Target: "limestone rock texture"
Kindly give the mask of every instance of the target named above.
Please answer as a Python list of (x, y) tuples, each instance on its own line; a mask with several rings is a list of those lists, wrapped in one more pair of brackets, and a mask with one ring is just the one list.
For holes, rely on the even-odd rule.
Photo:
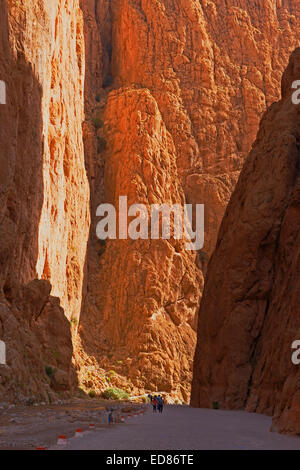
[(187, 200), (192, 203), (206, 203), (206, 239), (204, 252), (210, 256), (215, 246), (217, 231), (243, 163), (256, 136), (260, 119), (267, 106), (279, 99), (280, 80), (290, 54), (299, 43), (300, 7), (299, 2), (264, 0), (231, 0), (227, 1), (189, 0), (113, 0), (112, 4), (112, 73), (117, 85), (134, 85), (149, 89), (157, 102), (164, 121), (175, 143), (178, 172)]
[[(189, 400), (191, 369), (196, 336), (195, 313), (199, 300), (202, 279), (195, 269), (195, 255), (185, 250), (185, 240), (108, 240), (104, 245), (99, 241), (94, 243), (98, 248), (96, 261), (98, 269), (93, 270), (93, 276), (88, 281), (92, 288), (93, 298), (89, 291), (85, 300), (85, 310), (82, 316), (82, 325), (87, 317), (86, 333), (82, 331), (82, 339), (85, 343), (91, 333), (88, 329), (91, 323), (95, 350), (101, 358), (100, 365), (105, 369), (123, 372), (140, 393), (146, 388), (153, 391), (158, 389), (174, 395), (185, 401)], [(149, 90), (122, 88), (110, 94), (105, 111), (105, 133), (107, 140), (107, 159), (105, 167), (105, 200), (118, 208), (120, 195), (128, 197), (128, 207), (137, 203), (143, 203), (150, 213), (150, 204), (184, 204), (184, 194), (178, 178), (174, 143), (164, 124), (156, 102)]]
[[(12, 0), (0, 0), (0, 79), (6, 83), (7, 103), (0, 106), (0, 239), (0, 265), (1, 339), (7, 343), (7, 366), (0, 368), (0, 376), (8, 376), (0, 385), (0, 393), (12, 392), (6, 396), (18, 400), (18, 390), (22, 397), (45, 395), (45, 387), (50, 380), (45, 371), (46, 364), (56, 370), (64, 389), (68, 389), (71, 382), (72, 362), (71, 319), (74, 331), (78, 322), (81, 306), (83, 275), (89, 226), (89, 187), (85, 169), (82, 134), (82, 122), (84, 118), (84, 101), (83, 90), (85, 70), (83, 26), (83, 16), (77, 0), (41, 0), (37, 2)], [(31, 296), (29, 286), (35, 281), (36, 294)]]
[(72, 362), (73, 348), (69, 322), (66, 317), (63, 309), (60, 305), (60, 299), (50, 295), (51, 285), (47, 280), (35, 279), (26, 285), (22, 286), (14, 303), (0, 301), (0, 331), (1, 339), (6, 343), (6, 365), (0, 365), (0, 401), (5, 402), (11, 401), (24, 403), (29, 405), (37, 401), (50, 402), (57, 399), (57, 393), (62, 392), (67, 395), (74, 390), (77, 383), (77, 377)]
[[(86, 67), (85, 93), (86, 119), (83, 126), (86, 164), (90, 182), (92, 222), (88, 246), (87, 267), (83, 306), (76, 346), (78, 366), (87, 388), (101, 389), (105, 375), (114, 372), (113, 380), (125, 381), (132, 392), (137, 394), (145, 391), (166, 391), (181, 401), (188, 401), (191, 373), (187, 371), (193, 356), (198, 305), (209, 258), (215, 246), (218, 229), (243, 164), (257, 133), (259, 121), (266, 108), (280, 97), (280, 79), (291, 52), (298, 44), (300, 10), (297, 1), (210, 0), (82, 0), (81, 5), (85, 19)], [(147, 204), (176, 201), (205, 205), (205, 245), (195, 256), (171, 241), (155, 243), (121, 241), (102, 244), (96, 239), (97, 205), (108, 202), (116, 204), (120, 195), (127, 195), (130, 202)], [(90, 368), (99, 368), (99, 381), (90, 379)], [(175, 283), (183, 276), (184, 286)]]
[(213, 401), (218, 401), (221, 407), (233, 409), (245, 408), (249, 411), (265, 413), (273, 416), (273, 430), (299, 434), (300, 413), (299, 400), (300, 368), (292, 363), (292, 343), (300, 337), (300, 314), (298, 297), (299, 279), (300, 168), (300, 106), (292, 103), (292, 83), (300, 78), (300, 47), (293, 52), (282, 80), (282, 99), (271, 106), (262, 119), (256, 141), (246, 161), (222, 222), (216, 248), (210, 261), (199, 315), (198, 338), (195, 360), (191, 402), (193, 406), (211, 407)]
[[(196, 335), (197, 315), (208, 260), (215, 246), (217, 231), (244, 160), (256, 135), (259, 121), (267, 106), (279, 98), (279, 82), (290, 52), (297, 46), (300, 14), (298, 2), (285, 0), (196, 0), (0, 0), (0, 77), (7, 85), (7, 105), (0, 105), (0, 236), (0, 301), (19, 334), (16, 363), (24, 365), (21, 381), (26, 381), (31, 364), (23, 346), (30, 341), (36, 361), (26, 396), (43, 394), (45, 379), (53, 393), (74, 384), (74, 368), (85, 391), (91, 388), (98, 392), (111, 383), (137, 394), (152, 391), (167, 392), (174, 400), (189, 401)], [(205, 245), (198, 253), (189, 253), (183, 241), (145, 240), (100, 243), (96, 236), (96, 209), (100, 203), (117, 203), (120, 196), (128, 196), (128, 203), (144, 203), (148, 209), (152, 203), (205, 203)], [(4, 315), (0, 338), (7, 342), (9, 352), (12, 334)], [(41, 317), (37, 312), (38, 297), (30, 295), (33, 284), (44, 300)], [(12, 375), (11, 389), (15, 399), (17, 387)], [(50, 327), (51, 311), (58, 323)], [(13, 367), (10, 355), (7, 367)]]

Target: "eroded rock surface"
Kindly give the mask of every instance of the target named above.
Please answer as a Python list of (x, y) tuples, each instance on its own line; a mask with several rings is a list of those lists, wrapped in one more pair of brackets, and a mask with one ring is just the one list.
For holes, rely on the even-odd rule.
[(292, 103), (292, 83), (300, 78), (300, 49), (298, 48), (292, 55), (282, 80), (282, 99), (271, 106), (263, 117), (256, 141), (243, 169), (221, 225), (216, 249), (209, 264), (206, 284), (199, 314), (198, 341), (195, 358), (192, 397), (192, 406), (210, 407), (215, 400), (224, 408), (240, 408), (273, 415), (273, 428), (282, 432), (299, 433), (299, 388), (300, 368), (292, 363), (292, 343), (300, 337), (300, 315), (298, 298), (299, 284), (299, 225), (300, 183), (299, 176), (300, 154), (300, 106)]
[[(194, 266), (194, 255), (185, 250), (185, 240), (129, 240), (111, 240), (102, 245), (99, 240), (94, 242), (98, 249), (96, 263), (88, 281), (90, 289), (85, 300), (85, 309), (82, 319), (84, 327), (82, 338), (85, 343), (91, 340), (103, 367), (114, 370), (123, 363), (121, 369), (137, 388), (142, 390), (145, 386), (152, 391), (158, 389), (177, 393), (184, 401), (188, 399), (191, 368), (195, 339), (195, 311), (199, 301), (201, 280)], [(144, 89), (122, 88), (110, 94), (104, 116), (107, 143), (104, 184), (105, 201), (119, 207), (119, 196), (128, 196), (128, 207), (137, 203), (144, 204), (150, 213), (150, 204), (184, 204), (184, 194), (178, 180), (174, 143), (164, 124), (156, 102), (150, 92)], [(88, 329), (91, 323), (94, 330)]]
[[(137, 393), (146, 390), (168, 391), (180, 400), (188, 400), (195, 339), (196, 316), (208, 259), (215, 245), (217, 230), (241, 167), (255, 137), (259, 120), (267, 105), (279, 98), (279, 81), (291, 50), (297, 45), (300, 15), (298, 3), (293, 1), (208, 0), (44, 0), (38, 1), (0, 0), (0, 79), (6, 82), (8, 93), (6, 106), (0, 105), (1, 127), (0, 172), (0, 290), (2, 303), (14, 313), (24, 286), (36, 279), (48, 280), (52, 286), (51, 296), (58, 298), (72, 329), (77, 371), (84, 386), (99, 391), (110, 381)], [(186, 251), (183, 244), (176, 241), (99, 243), (95, 234), (97, 205), (106, 202), (116, 203), (121, 195), (128, 196), (129, 203), (205, 203), (205, 246), (196, 256)], [(26, 311), (32, 307), (30, 297), (27, 306), (23, 302), (24, 321), (29, 329)], [(60, 382), (66, 384), (65, 372), (59, 372)]]
[(48, 281), (35, 279), (21, 289), (15, 302), (9, 303), (2, 300), (0, 304), (0, 327), (1, 337), (6, 345), (6, 365), (0, 365), (0, 400), (4, 401), (11, 400), (31, 404), (36, 400), (49, 402), (55, 398), (57, 392), (70, 392), (76, 384), (76, 376), (72, 366), (72, 357), (73, 351), (70, 324), (65, 315), (58, 298), (50, 296), (51, 286)]
[[(189, 327), (196, 322), (197, 302), (189, 300), (201, 291), (209, 257), (215, 246), (217, 231), (245, 158), (256, 136), (259, 121), (267, 106), (279, 99), (280, 79), (290, 53), (298, 43), (300, 9), (296, 2), (244, 1), (144, 0), (126, 0), (100, 1), (90, 0), (82, 3), (85, 19), (86, 65), (93, 72), (86, 75), (85, 99), (87, 112), (84, 127), (85, 157), (90, 180), (92, 222), (89, 243), (84, 303), (78, 349), (82, 381), (100, 389), (103, 385), (103, 374), (91, 382), (88, 370), (95, 367), (120, 374), (130, 390), (171, 390), (181, 400), (186, 398), (191, 374), (187, 372), (195, 346), (194, 331)], [(105, 202), (117, 203), (119, 195), (127, 195), (131, 203), (142, 203), (180, 201), (205, 204), (205, 244), (194, 260), (181, 246), (174, 255), (174, 243), (118, 242), (102, 244), (96, 238), (96, 207)], [(185, 271), (189, 286), (173, 287)]]
[(149, 89), (156, 100), (166, 126), (174, 140), (178, 173), (188, 201), (194, 203), (206, 203), (206, 239), (204, 252), (210, 255), (215, 246), (217, 232), (234, 185), (247, 155), (256, 136), (260, 119), (267, 106), (279, 99), (280, 80), (290, 54), (299, 43), (300, 9), (298, 2), (262, 0), (255, 2), (251, 0), (210, 1), (178, 0), (160, 0), (155, 2), (147, 0), (114, 0), (112, 4), (112, 72), (117, 84), (128, 85), (132, 84)]
[[(72, 347), (69, 319), (77, 325), (81, 307), (83, 274), (89, 226), (89, 189), (85, 169), (82, 136), (83, 106), (84, 56), (83, 17), (77, 0), (44, 0), (39, 2), (8, 0), (0, 0), (0, 78), (6, 83), (7, 103), (0, 106), (0, 167), (0, 251), (1, 336), (6, 342), (8, 357), (7, 369), (3, 370), (5, 384), (0, 393), (9, 392), (14, 399), (18, 399), (17, 388), (22, 396), (37, 396), (42, 393), (48, 380), (45, 369), (50, 357), (43, 350), (53, 351), (49, 366), (54, 365), (60, 378), (58, 389), (69, 390), (69, 373), (71, 369)], [(38, 283), (37, 294), (32, 297), (27, 285), (34, 280)], [(43, 282), (36, 278), (43, 279), (49, 287), (48, 295), (43, 293)], [(40, 306), (46, 302), (48, 306), (43, 309), (43, 313), (39, 317)], [(20, 295), (23, 299), (19, 305)]]

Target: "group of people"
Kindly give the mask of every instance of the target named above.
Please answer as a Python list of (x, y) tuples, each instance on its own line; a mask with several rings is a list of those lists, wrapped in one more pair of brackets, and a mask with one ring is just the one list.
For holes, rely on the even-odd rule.
[(157, 410), (159, 413), (163, 413), (164, 401), (161, 395), (156, 396), (148, 395), (149, 398), (153, 407), (153, 413), (156, 413)]

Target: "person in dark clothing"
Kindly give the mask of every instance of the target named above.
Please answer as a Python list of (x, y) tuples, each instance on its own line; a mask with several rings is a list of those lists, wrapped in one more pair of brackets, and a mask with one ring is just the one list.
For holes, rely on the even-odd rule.
[(157, 409), (160, 414), (161, 410), (161, 397), (159, 394), (157, 397), (157, 403), (158, 401), (157, 408)]
[(158, 409), (159, 413), (162, 413), (163, 411), (164, 401), (161, 395), (159, 395), (157, 399), (158, 401)]
[(108, 423), (110, 426), (113, 422), (113, 410), (114, 412), (113, 408), (111, 408), (108, 413)]
[(156, 396), (154, 396), (152, 400), (153, 409), (153, 413), (157, 411), (158, 407), (158, 400)]
[(164, 408), (164, 400), (162, 396), (160, 395), (158, 395), (158, 409), (159, 413), (162, 413)]

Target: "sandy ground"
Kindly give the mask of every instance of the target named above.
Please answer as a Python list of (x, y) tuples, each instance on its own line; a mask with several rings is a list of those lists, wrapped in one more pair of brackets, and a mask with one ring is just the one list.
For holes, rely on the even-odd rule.
[(150, 407), (145, 415), (127, 419), (125, 424), (118, 424), (106, 429), (98, 429), (94, 431), (89, 431), (80, 438), (74, 438), (69, 441), (65, 450), (125, 450), (232, 450), (300, 450), (300, 437), (288, 436), (270, 432), (271, 418), (261, 415), (237, 411), (208, 410), (204, 409), (194, 409), (187, 406), (166, 406), (163, 415), (153, 414)]
[(56, 444), (59, 435), (64, 434), (68, 438), (73, 437), (77, 428), (81, 428), (84, 432), (89, 429), (89, 424), (94, 424), (99, 428), (105, 431), (107, 427), (107, 416), (106, 407), (112, 406), (116, 409), (123, 408), (131, 410), (141, 407), (130, 403), (114, 402), (97, 399), (73, 399), (60, 402), (54, 405), (22, 406), (16, 406), (0, 403), (0, 450), (8, 449), (17, 450), (27, 450), (36, 449), (36, 447), (44, 447), (48, 448)]

